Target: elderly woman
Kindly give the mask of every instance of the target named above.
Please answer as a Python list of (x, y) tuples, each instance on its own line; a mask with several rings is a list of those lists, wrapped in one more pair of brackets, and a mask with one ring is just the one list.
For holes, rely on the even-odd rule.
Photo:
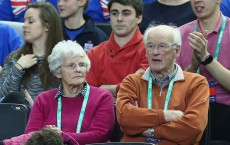
[(51, 71), (56, 77), (60, 79), (60, 83), (59, 87), (42, 93), (37, 96), (33, 106), (27, 126), (26, 133), (28, 133), (40, 130), (44, 127), (48, 127), (55, 130), (61, 134), (63, 133), (67, 134), (74, 139), (81, 145), (92, 143), (106, 142), (108, 141), (114, 126), (114, 108), (112, 95), (106, 90), (90, 86), (87, 84), (85, 77), (90, 68), (90, 62), (86, 54), (81, 46), (75, 42), (69, 40), (60, 42), (53, 48), (51, 55), (48, 56), (49, 67)]

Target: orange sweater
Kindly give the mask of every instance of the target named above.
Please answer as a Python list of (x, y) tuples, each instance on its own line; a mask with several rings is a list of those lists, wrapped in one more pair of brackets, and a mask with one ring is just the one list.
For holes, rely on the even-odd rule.
[(200, 139), (206, 126), (208, 119), (209, 95), (209, 89), (207, 81), (204, 77), (198, 74), (186, 72), (183, 72), (177, 64), (178, 68), (171, 96), (168, 107), (168, 110), (180, 110), (185, 113), (182, 118), (169, 122), (170, 123), (165, 122), (163, 111), (166, 96), (168, 88), (168, 85), (162, 89), (162, 94), (163, 95), (159, 96), (160, 92), (160, 88), (154, 83), (153, 87), (152, 96), (152, 109), (148, 109), (147, 104), (147, 95), (148, 79), (150, 70), (149, 68), (144, 72), (137, 74), (133, 74), (128, 76), (123, 80), (118, 93), (117, 104), (117, 115), (118, 121), (123, 131), (124, 135), (122, 139), (123, 142), (144, 142), (146, 138), (140, 134), (149, 128), (154, 128), (155, 130), (154, 134), (156, 138), (161, 139), (161, 142), (157, 145), (177, 145), (175, 144), (188, 145), (192, 144), (194, 145), (198, 145)]

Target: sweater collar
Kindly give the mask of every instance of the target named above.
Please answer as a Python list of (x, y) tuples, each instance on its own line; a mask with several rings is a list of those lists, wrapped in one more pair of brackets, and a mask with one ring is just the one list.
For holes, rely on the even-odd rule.
[[(140, 27), (137, 27), (135, 32), (133, 36), (123, 47), (124, 48), (129, 47), (138, 43), (141, 41), (143, 41), (143, 36), (140, 31), (139, 28)], [(120, 48), (120, 47), (115, 40), (114, 35), (114, 33), (113, 30), (108, 41), (110, 45), (110, 47), (116, 48)]]
[[(55, 96), (55, 99), (60, 97), (64, 97), (63, 92), (63, 86), (60, 82), (58, 89), (58, 91)], [(77, 96), (81, 96), (79, 95), (85, 96), (87, 87), (87, 86), (85, 81), (84, 86), (81, 92), (77, 94), (75, 95)]]
[[(183, 72), (183, 71), (179, 65), (177, 64), (175, 64), (177, 68), (177, 72), (175, 76), (175, 81), (178, 81), (186, 79), (185, 78)], [(148, 67), (141, 78), (144, 80), (148, 81), (149, 78), (151, 74), (151, 71), (150, 67)]]

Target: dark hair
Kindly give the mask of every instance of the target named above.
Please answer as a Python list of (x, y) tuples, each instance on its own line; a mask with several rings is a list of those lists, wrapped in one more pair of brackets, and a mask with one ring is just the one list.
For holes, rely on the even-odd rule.
[(62, 138), (57, 132), (52, 129), (48, 128), (43, 128), (42, 130), (37, 132), (33, 133), (29, 140), (27, 141), (25, 145), (64, 145), (63, 139)]
[(136, 13), (136, 17), (140, 16), (141, 14), (142, 16), (143, 9), (143, 5), (142, 0), (110, 0), (108, 4), (108, 6), (109, 12), (111, 8), (113, 3), (116, 2), (122, 5), (129, 6), (133, 7), (135, 9)]
[[(39, 71), (41, 82), (44, 89), (47, 89), (54, 84), (57, 83), (57, 80), (50, 71), (49, 68), (47, 58), (51, 53), (53, 48), (58, 42), (63, 40), (62, 29), (61, 21), (58, 13), (52, 4), (51, 4), (47, 2), (35, 2), (37, 3), (32, 3), (28, 5), (27, 10), (31, 8), (36, 9), (38, 9), (40, 12), (39, 16), (41, 21), (42, 25), (48, 28), (48, 34), (46, 42), (46, 48), (45, 57), (43, 61), (43, 64), (38, 68), (37, 64), (28, 69), (26, 69), (22, 79), (22, 83), (25, 88), (27, 88), (26, 84), (29, 82), (32, 77), (32, 73), (35, 71)], [(32, 54), (33, 52), (32, 48), (32, 44), (28, 42), (25, 42), (24, 46), (20, 49), (14, 53), (11, 54), (14, 55), (18, 58), (20, 58), (22, 54)]]

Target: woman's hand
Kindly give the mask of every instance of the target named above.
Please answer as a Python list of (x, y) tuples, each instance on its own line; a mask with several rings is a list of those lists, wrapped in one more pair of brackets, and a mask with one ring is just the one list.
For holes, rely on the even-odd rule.
[(25, 98), (29, 103), (31, 107), (33, 106), (34, 102), (31, 96), (27, 90), (24, 91), (25, 97)]
[(61, 133), (62, 132), (59, 128), (54, 125), (46, 125), (45, 127), (49, 128), (57, 132), (57, 133)]
[(37, 65), (37, 59), (36, 55), (32, 54), (23, 55), (23, 53), (15, 65), (18, 69), (23, 70), (23, 69), (27, 69), (35, 65), (36, 63)]

